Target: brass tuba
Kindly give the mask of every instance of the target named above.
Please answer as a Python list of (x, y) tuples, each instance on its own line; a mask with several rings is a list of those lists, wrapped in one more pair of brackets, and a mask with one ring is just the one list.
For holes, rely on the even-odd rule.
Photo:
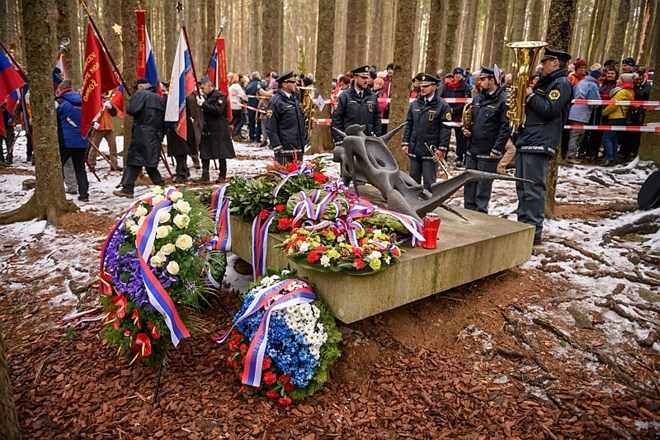
[(507, 94), (507, 99), (509, 124), (513, 131), (517, 131), (524, 122), (525, 114), (526, 96), (526, 92), (531, 76), (532, 72), (536, 67), (538, 54), (543, 47), (547, 46), (547, 43), (542, 41), (524, 41), (520, 42), (513, 42), (506, 45), (514, 51), (517, 60), (513, 63), (513, 83)]
[(473, 116), (473, 104), (472, 102), (466, 103), (463, 109), (462, 118), (462, 126), (467, 130), (471, 131), (474, 123)]
[(308, 138), (309, 139), (313, 128), (313, 124), (315, 111), (315, 104), (313, 98), (315, 87), (305, 87), (301, 86), (297, 88), (300, 95), (301, 108), (305, 121), (305, 126)]

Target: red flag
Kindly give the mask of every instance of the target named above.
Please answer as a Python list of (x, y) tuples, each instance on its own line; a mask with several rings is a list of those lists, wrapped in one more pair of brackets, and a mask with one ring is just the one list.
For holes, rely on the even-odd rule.
[(82, 106), (81, 129), (81, 134), (86, 137), (92, 125), (93, 118), (102, 110), (102, 94), (111, 90), (119, 86), (119, 82), (111, 64), (101, 46), (91, 24), (88, 24), (85, 49), (85, 54), (83, 70)]
[(218, 89), (227, 97), (227, 120), (231, 123), (233, 118), (230, 99), (229, 98), (228, 88), (227, 69), (226, 55), (224, 38), (216, 38), (217, 66), (216, 65), (217, 84)]
[(12, 92), (25, 84), (25, 82), (9, 58), (4, 52), (0, 50), (0, 103), (5, 101), (5, 98)]

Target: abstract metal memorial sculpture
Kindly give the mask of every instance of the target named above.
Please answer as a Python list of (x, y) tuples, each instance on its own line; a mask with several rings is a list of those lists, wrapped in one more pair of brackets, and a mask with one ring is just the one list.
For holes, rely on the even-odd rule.
[(387, 208), (420, 219), (427, 213), (441, 207), (467, 221), (465, 217), (444, 203), (467, 182), (492, 179), (513, 180), (523, 180), (515, 177), (473, 170), (467, 170), (457, 176), (432, 184), (431, 192), (426, 190), (406, 173), (401, 171), (386, 144), (405, 124), (402, 124), (381, 137), (368, 136), (364, 135), (364, 126), (358, 125), (349, 126), (345, 133), (335, 129), (343, 138), (343, 144), (334, 148), (333, 160), (340, 163), (340, 175), (348, 187), (353, 181), (356, 193), (359, 193), (357, 181), (365, 181), (378, 189), (387, 203)]

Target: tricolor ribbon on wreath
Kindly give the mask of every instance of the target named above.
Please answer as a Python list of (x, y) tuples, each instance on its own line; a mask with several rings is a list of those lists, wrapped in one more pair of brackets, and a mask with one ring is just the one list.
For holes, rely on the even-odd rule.
[(271, 171), (282, 178), (282, 180), (273, 190), (273, 196), (277, 196), (280, 190), (288, 180), (292, 177), (298, 176), (305, 173), (308, 177), (312, 177), (313, 173), (313, 170), (309, 168), (306, 164), (301, 162), (298, 166), (298, 168), (293, 171), (283, 171), (275, 169)]

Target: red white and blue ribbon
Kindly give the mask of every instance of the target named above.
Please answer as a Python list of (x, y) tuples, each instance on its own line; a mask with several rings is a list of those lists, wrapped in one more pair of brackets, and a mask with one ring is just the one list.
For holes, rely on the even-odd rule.
[(357, 222), (353, 221), (352, 217), (347, 217), (346, 220), (339, 220), (334, 224), (340, 234), (346, 231), (350, 244), (354, 247), (360, 247), (358, 240), (357, 233), (360, 232), (364, 232), (362, 225)]
[(349, 203), (344, 197), (337, 197), (338, 192), (328, 192), (325, 196), (321, 197), (323, 191), (319, 190), (313, 190), (308, 197), (304, 191), (298, 192), (298, 197), (301, 201), (296, 204), (293, 210), (293, 217), (294, 215), (293, 225), (297, 225), (304, 217), (310, 220), (321, 220), (329, 206), (334, 206), (336, 211), (336, 218), (342, 215), (342, 212), (347, 212), (349, 208)]
[(328, 191), (344, 193), (348, 191), (347, 187), (341, 179), (340, 179), (327, 183), (322, 188)]
[(277, 196), (280, 190), (286, 183), (290, 178), (303, 174), (305, 174), (310, 177), (313, 175), (313, 170), (304, 163), (300, 163), (297, 169), (290, 172), (286, 171), (274, 170), (272, 172), (282, 177), (282, 181), (273, 189), (273, 196)]
[(211, 212), (214, 223), (216, 226), (216, 235), (211, 242), (212, 249), (216, 250), (229, 251), (231, 247), (230, 200), (231, 199), (225, 198), (225, 192), (229, 185), (227, 184), (223, 184), (214, 191), (211, 200)]
[(243, 384), (249, 385), (253, 387), (259, 387), (261, 383), (263, 360), (268, 341), (268, 334), (270, 319), (273, 312), (299, 304), (314, 302), (315, 294), (307, 287), (303, 287), (294, 290), (276, 300), (265, 310), (259, 326), (252, 340), (245, 357), (245, 367), (241, 379)]
[(170, 333), (172, 342), (176, 348), (180, 340), (190, 336), (189, 332), (183, 323), (178, 314), (171, 298), (152, 271), (144, 257), (148, 258), (152, 251), (159, 219), (161, 213), (170, 212), (172, 208), (172, 201), (167, 199), (157, 204), (146, 217), (138, 232), (136, 239), (137, 254), (144, 283), (151, 305), (159, 311), (163, 316)]
[(251, 228), (252, 236), (252, 253), (253, 275), (255, 282), (258, 277), (265, 273), (266, 267), (268, 232), (270, 226), (276, 215), (276, 211), (274, 210), (263, 220), (261, 214), (257, 215), (254, 220)]
[(347, 215), (353, 218), (369, 217), (373, 214), (376, 209), (376, 205), (372, 204), (372, 203), (360, 196), (353, 205), (349, 211)]
[(411, 216), (393, 211), (386, 210), (378, 207), (377, 209), (382, 212), (384, 212), (398, 219), (409, 232), (412, 236), (412, 245), (415, 246), (418, 242), (425, 241), (423, 234), (423, 224), (415, 218)]
[(265, 289), (260, 290), (255, 294), (250, 303), (242, 315), (234, 320), (234, 322), (229, 330), (223, 335), (214, 339), (216, 342), (221, 343), (225, 341), (235, 327), (262, 309), (267, 307), (267, 306), (274, 297), (283, 293), (281, 292), (286, 292), (289, 287), (295, 283), (301, 281), (307, 285), (307, 283), (301, 280), (292, 279), (288, 279), (279, 282)]

